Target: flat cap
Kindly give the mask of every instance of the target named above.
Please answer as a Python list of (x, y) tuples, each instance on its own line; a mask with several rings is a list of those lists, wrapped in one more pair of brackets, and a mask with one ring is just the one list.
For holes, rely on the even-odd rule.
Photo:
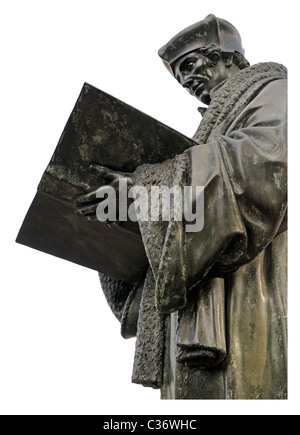
[(194, 24), (188, 27), (173, 37), (167, 44), (160, 48), (161, 49), (157, 52), (164, 62), (166, 67), (172, 72), (171, 64), (187, 53), (203, 48), (207, 48), (213, 45), (225, 52), (231, 53), (236, 52), (244, 55), (244, 51), (242, 45), (242, 41), (240, 35), (235, 27), (227, 21), (210, 14), (205, 19)]

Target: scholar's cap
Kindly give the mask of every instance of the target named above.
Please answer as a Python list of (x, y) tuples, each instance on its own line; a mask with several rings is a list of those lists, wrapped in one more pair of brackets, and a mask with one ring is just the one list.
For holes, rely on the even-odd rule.
[(194, 24), (188, 27), (176, 35), (165, 45), (157, 52), (166, 66), (173, 74), (171, 64), (184, 55), (201, 48), (206, 48), (212, 45), (220, 49), (224, 52), (232, 53), (237, 52), (244, 55), (241, 38), (236, 28), (226, 20), (219, 18), (212, 14), (210, 14), (205, 19)]

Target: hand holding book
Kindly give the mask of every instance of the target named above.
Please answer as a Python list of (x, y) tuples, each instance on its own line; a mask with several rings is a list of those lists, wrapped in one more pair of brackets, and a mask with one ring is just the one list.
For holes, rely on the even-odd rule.
[[(125, 196), (125, 194), (127, 198), (127, 192), (129, 188), (133, 185), (132, 178), (132, 174), (128, 172), (115, 171), (109, 168), (96, 164), (92, 164), (90, 167), (91, 170), (97, 172), (101, 180), (102, 179), (106, 179), (111, 182), (107, 185), (114, 189), (117, 195), (117, 197), (114, 205), (118, 206), (119, 202), (119, 195)], [(101, 193), (102, 189), (105, 194), (105, 188), (108, 186), (102, 186), (98, 188), (100, 189), (90, 191), (88, 194), (81, 195), (75, 199), (76, 213), (83, 216), (88, 220), (93, 221), (97, 219), (97, 215), (96, 213), (99, 203), (103, 201)], [(119, 225), (118, 221), (111, 221), (107, 220), (106, 224), (108, 228)], [(126, 183), (119, 183), (120, 178), (126, 179)], [(120, 189), (126, 189), (126, 191), (120, 191)], [(131, 201), (127, 203), (130, 205)], [(117, 214), (118, 216), (118, 209)]]

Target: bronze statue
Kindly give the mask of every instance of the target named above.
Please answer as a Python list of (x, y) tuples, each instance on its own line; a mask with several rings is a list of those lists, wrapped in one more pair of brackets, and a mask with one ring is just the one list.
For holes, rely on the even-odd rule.
[[(173, 159), (157, 165), (141, 165), (132, 176), (133, 182), (142, 186), (185, 184), (204, 186), (205, 204), (204, 227), (202, 231), (185, 233), (182, 223), (172, 221), (168, 223), (139, 222), (150, 266), (141, 285), (134, 287), (100, 273), (101, 284), (110, 306), (122, 325), (122, 333), (125, 338), (137, 335), (136, 350), (132, 382), (161, 389), (162, 399), (283, 399), (287, 397), (286, 351), (286, 186), (286, 68), (274, 63), (262, 63), (251, 67), (245, 58), (240, 35), (230, 23), (210, 15), (203, 20), (182, 31), (158, 51), (167, 68), (180, 84), (209, 108), (202, 109), (203, 119), (193, 139), (198, 144)], [(80, 200), (95, 199), (90, 195)], [(99, 167), (100, 174), (107, 170)]]
[[(193, 138), (194, 144), (174, 157), (159, 163), (141, 164), (132, 174), (104, 168), (101, 163), (92, 165), (101, 180), (106, 179), (111, 186), (142, 186), (148, 194), (153, 187), (179, 187), (183, 192), (186, 186), (203, 186), (204, 213), (203, 228), (188, 231), (186, 219), (175, 220), (175, 205), (171, 211), (170, 220), (139, 220), (139, 228), (147, 256), (148, 267), (139, 283), (129, 283), (100, 272), (101, 285), (111, 309), (121, 323), (121, 332), (124, 338), (136, 337), (136, 349), (132, 379), (136, 383), (161, 389), (161, 399), (287, 399), (287, 317), (286, 252), (287, 230), (286, 219), (287, 203), (286, 148), (286, 86), (287, 72), (284, 66), (270, 62), (250, 66), (244, 55), (241, 38), (235, 27), (225, 20), (209, 15), (203, 20), (183, 30), (159, 50), (159, 55), (170, 72), (183, 87), (208, 107), (201, 107), (202, 120)], [(100, 202), (98, 189), (77, 197), (76, 203), (78, 215), (94, 222)], [(113, 218), (108, 226), (119, 225)], [(125, 192), (116, 191), (119, 196)], [(127, 182), (119, 184), (120, 179)]]

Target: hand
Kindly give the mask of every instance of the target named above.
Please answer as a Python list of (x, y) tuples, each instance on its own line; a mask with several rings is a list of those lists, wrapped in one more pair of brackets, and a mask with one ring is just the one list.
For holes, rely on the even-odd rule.
[[(92, 221), (97, 220), (96, 211), (99, 204), (102, 200), (99, 196), (101, 189), (105, 190), (107, 185), (108, 185), (114, 188), (116, 192), (117, 196), (117, 206), (118, 204), (118, 198), (120, 193), (119, 188), (120, 188), (119, 179), (122, 178), (127, 178), (127, 189), (133, 185), (131, 173), (114, 171), (106, 167), (95, 164), (90, 165), (90, 169), (97, 172), (101, 178), (104, 178), (111, 181), (110, 183), (86, 194), (80, 196), (75, 199), (75, 205), (77, 206), (76, 213), (86, 218), (87, 220)], [(117, 226), (120, 224), (116, 221), (107, 221), (106, 224), (108, 227)], [(122, 193), (126, 194), (127, 198), (127, 191)], [(122, 189), (123, 184), (121, 184)]]

